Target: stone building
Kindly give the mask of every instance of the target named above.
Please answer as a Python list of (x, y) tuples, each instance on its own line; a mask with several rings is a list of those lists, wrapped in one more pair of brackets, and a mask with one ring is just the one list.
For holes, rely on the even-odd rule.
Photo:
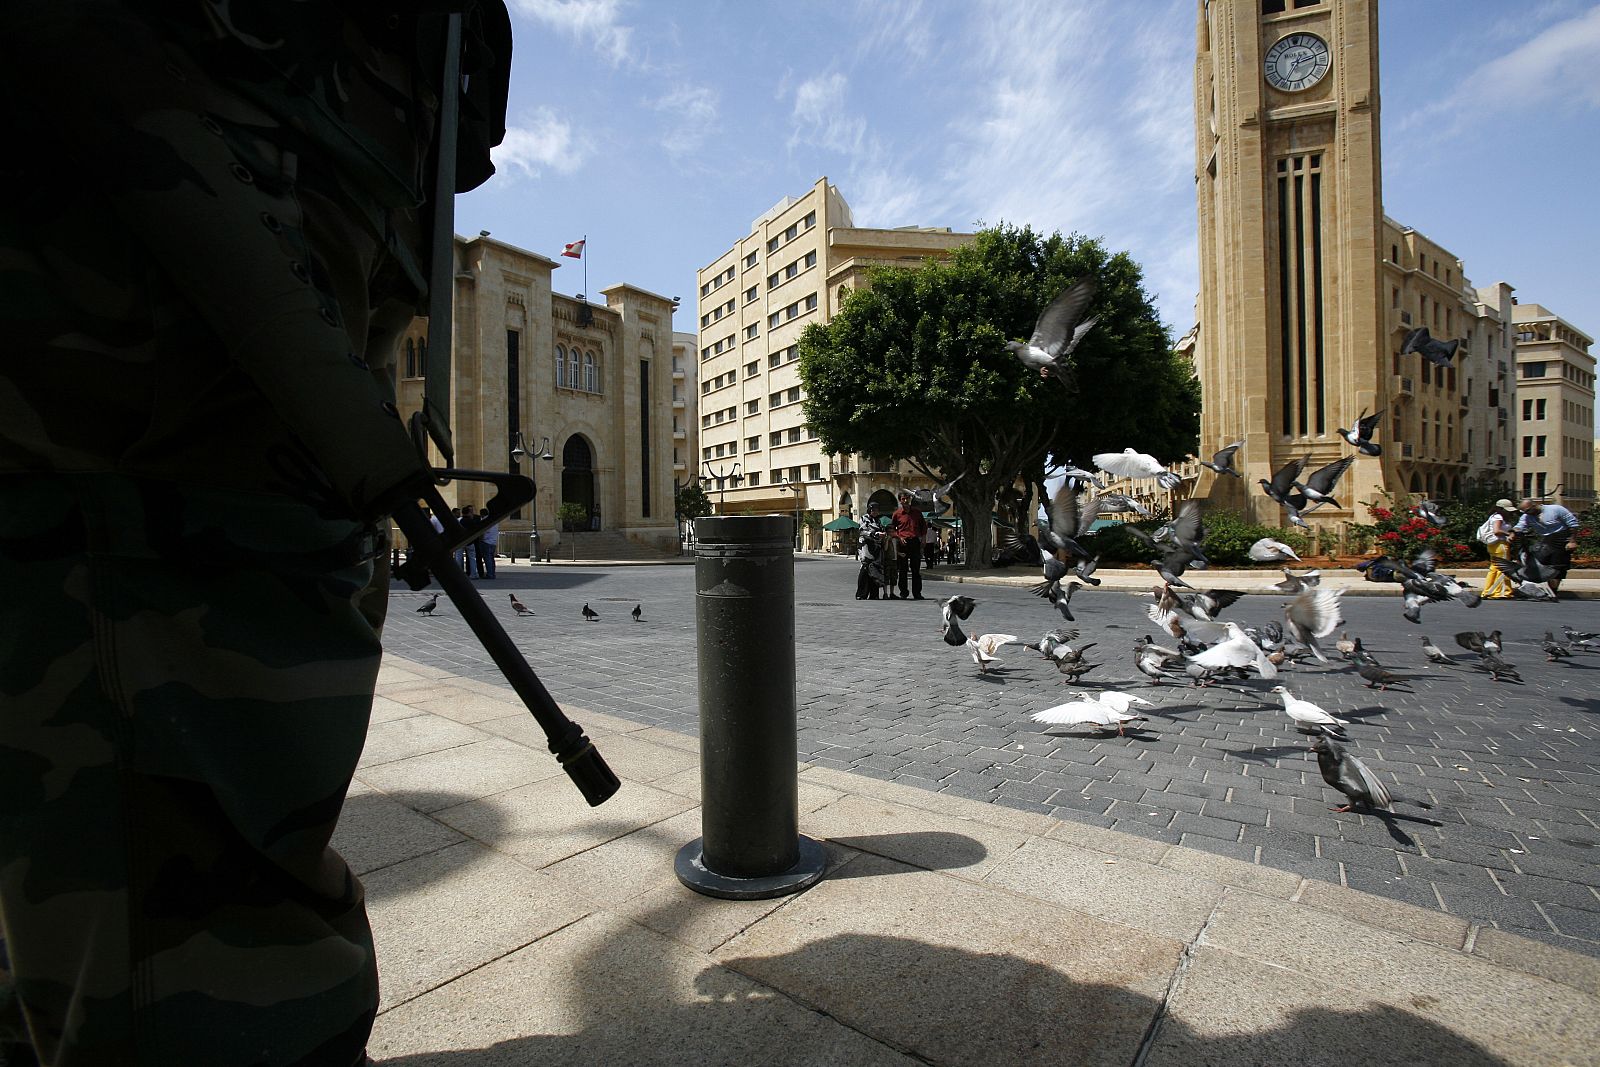
[[(1377, 2), (1373, 0), (1197, 0), (1197, 58), (1194, 90), (1201, 289), (1197, 305), (1196, 369), (1203, 388), (1201, 455), (1242, 438), (1243, 481), (1204, 475), (1197, 492), (1265, 523), (1280, 524), (1283, 513), (1255, 485), (1294, 458), (1309, 457), (1311, 470), (1352, 452), (1336, 431), (1378, 411), (1381, 457), (1359, 457), (1340, 485), (1344, 509), (1321, 508), (1308, 517), (1322, 526), (1366, 518), (1359, 505), (1386, 491), (1453, 496), (1473, 480), (1511, 480), (1506, 417), (1516, 383), (1502, 365), (1509, 353), (1503, 333), (1510, 287), (1472, 288), (1457, 257), (1416, 231), (1384, 216), (1382, 204)], [(1416, 354), (1400, 355), (1406, 333), (1422, 324), (1439, 340), (1463, 340), (1465, 349), (1451, 368), (1434, 368)]]
[(940, 228), (863, 229), (855, 226), (848, 203), (824, 177), (800, 198), (785, 197), (751, 224), (750, 231), (698, 273), (699, 472), (719, 513), (794, 513), (804, 526), (802, 548), (823, 548), (822, 524), (842, 515), (859, 518), (869, 497), (891, 500), (900, 486), (922, 487), (929, 483), (905, 464), (861, 456), (825, 456), (814, 433), (804, 424), (796, 342), (806, 324), (829, 321), (849, 289), (864, 285), (867, 268), (878, 265), (918, 266), (927, 257), (944, 255), (972, 237)]
[(1595, 504), (1594, 435), (1595, 399), (1595, 357), (1589, 353), (1593, 339), (1541, 305), (1518, 303), (1512, 308), (1519, 403), (1516, 420), (1519, 490), (1523, 497), (1548, 497), (1577, 511)]
[[(555, 515), (562, 502), (579, 504), (585, 517), (573, 529), (614, 533), (634, 542), (668, 550), (677, 546), (673, 504), (674, 469), (674, 441), (673, 300), (623, 283), (600, 290), (604, 305), (552, 291), (555, 261), (486, 236), (456, 239), (451, 421), (458, 468), (531, 473), (537, 485), (536, 501), (502, 525), (502, 550), (526, 554), (535, 533), (546, 551), (564, 538)], [(403, 417), (421, 408), (428, 321), (418, 318), (402, 343), (396, 388)], [(481, 505), (490, 492), (478, 483), (455, 482), (443, 490), (452, 503)], [(520, 435), (526, 456), (512, 457)]]

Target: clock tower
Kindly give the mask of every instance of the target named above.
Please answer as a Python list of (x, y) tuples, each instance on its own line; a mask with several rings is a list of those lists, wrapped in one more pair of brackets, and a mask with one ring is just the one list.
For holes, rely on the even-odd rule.
[[(1196, 494), (1271, 525), (1287, 525), (1287, 516), (1255, 484), (1292, 459), (1309, 456), (1307, 472), (1355, 451), (1337, 433), (1387, 405), (1387, 323), (1380, 272), (1382, 213), (1376, 0), (1199, 0), (1194, 94), (1200, 287), (1195, 362), (1203, 390), (1200, 455), (1241, 439), (1242, 480), (1205, 473)], [(1386, 447), (1383, 457), (1360, 457), (1337, 486), (1342, 509), (1320, 508), (1307, 517), (1316, 526), (1366, 519), (1359, 505), (1390, 483), (1384, 472), (1394, 461)], [(1385, 415), (1376, 440), (1387, 442)]]

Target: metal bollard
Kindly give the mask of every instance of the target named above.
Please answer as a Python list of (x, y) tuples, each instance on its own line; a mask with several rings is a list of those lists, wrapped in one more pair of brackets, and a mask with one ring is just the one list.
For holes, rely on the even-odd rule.
[(682, 884), (702, 894), (729, 899), (762, 899), (801, 891), (821, 879), (827, 860), (820, 844), (798, 833), (797, 732), (794, 637), (793, 517), (782, 515), (701, 517), (695, 523), (702, 797), (702, 835), (678, 851), (674, 869)]

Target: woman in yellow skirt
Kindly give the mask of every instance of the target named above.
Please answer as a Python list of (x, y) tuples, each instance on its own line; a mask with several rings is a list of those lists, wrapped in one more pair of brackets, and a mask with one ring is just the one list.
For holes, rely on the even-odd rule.
[(1489, 555), (1490, 565), (1481, 594), (1483, 599), (1509, 599), (1515, 597), (1515, 587), (1508, 577), (1494, 564), (1508, 559), (1511, 524), (1510, 518), (1514, 510), (1514, 504), (1508, 499), (1501, 499), (1496, 501), (1486, 523), (1488, 536), (1483, 539)]

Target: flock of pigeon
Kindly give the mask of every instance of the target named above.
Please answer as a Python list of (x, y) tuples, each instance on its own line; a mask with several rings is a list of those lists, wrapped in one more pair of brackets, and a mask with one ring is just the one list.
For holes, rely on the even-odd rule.
[[(512, 611), (519, 617), (533, 617), (536, 613), (512, 594), (508, 594)], [(433, 593), (430, 599), (415, 609), (417, 613), (426, 617), (432, 617), (438, 605), (439, 593)], [(586, 602), (581, 608), (581, 617), (587, 622), (597, 622), (602, 617)], [(643, 621), (642, 604), (636, 604), (630, 613), (634, 623)]]

